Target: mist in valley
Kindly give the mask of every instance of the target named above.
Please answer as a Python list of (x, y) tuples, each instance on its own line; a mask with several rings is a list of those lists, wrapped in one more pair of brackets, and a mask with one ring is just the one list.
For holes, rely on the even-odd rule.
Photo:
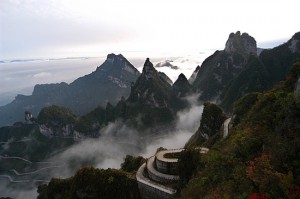
[(129, 126), (125, 123), (119, 120), (109, 124), (100, 130), (100, 138), (88, 138), (74, 144), (63, 151), (59, 151), (53, 152), (54, 155), (36, 166), (28, 166), (26, 172), (18, 172), (23, 176), (17, 175), (11, 170), (8, 174), (13, 178), (30, 180), (27, 182), (9, 182), (8, 178), (4, 176), (0, 177), (1, 184), (0, 189), (1, 196), (8, 196), (16, 198), (33, 198), (37, 196), (37, 186), (51, 180), (51, 178), (66, 178), (75, 174), (76, 170), (83, 166), (91, 166), (104, 169), (111, 168), (119, 169), (126, 155), (141, 156), (147, 158), (155, 154), (157, 148), (162, 147), (170, 149), (182, 148), (187, 141), (196, 130), (199, 127), (203, 106), (197, 103), (198, 95), (185, 98), (190, 104), (190, 108), (178, 112), (176, 121), (173, 123), (175, 124), (171, 129), (170, 127), (161, 129), (159, 133), (153, 135), (151, 130), (147, 129), (141, 132)]

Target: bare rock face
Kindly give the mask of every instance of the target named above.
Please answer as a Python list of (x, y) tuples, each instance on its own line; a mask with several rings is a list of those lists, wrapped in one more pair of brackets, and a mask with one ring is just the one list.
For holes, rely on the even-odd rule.
[(195, 80), (200, 69), (200, 66), (198, 65), (190, 77), (188, 81), (189, 81), (190, 84), (192, 84)]
[(289, 48), (292, 53), (300, 53), (300, 32), (296, 33), (288, 43), (289, 43)]
[(225, 46), (225, 52), (232, 54), (232, 53), (237, 52), (237, 51), (242, 52), (248, 55), (252, 54), (255, 55), (257, 54), (257, 47), (256, 40), (248, 34), (247, 33), (243, 33), (242, 36), (239, 30), (235, 34), (233, 33), (230, 34)]
[(300, 77), (299, 77), (296, 85), (295, 92), (296, 93), (300, 94)]
[(153, 64), (151, 63), (149, 58), (147, 58), (145, 62), (143, 70), (143, 74), (145, 75), (146, 79), (147, 80), (155, 78), (157, 75), (158, 77), (158, 73), (153, 66)]
[(199, 99), (202, 101), (218, 100), (221, 94), (224, 90), (226, 86), (242, 72), (246, 68), (249, 58), (253, 57), (257, 58), (257, 48), (255, 39), (246, 33), (241, 34), (239, 30), (235, 33), (230, 34), (225, 46), (225, 49), (221, 51), (217, 51), (203, 62), (201, 66), (198, 70), (196, 69), (195, 73), (197, 74), (192, 84), (196, 90), (200, 93)]
[(161, 78), (157, 70), (154, 68), (152, 63), (151, 63), (149, 58), (147, 58), (144, 65), (143, 71), (141, 75), (137, 80), (135, 84), (132, 86), (129, 101), (134, 102), (138, 102), (142, 104), (146, 104), (151, 107), (161, 108), (163, 107), (167, 107), (167, 103), (169, 100), (171, 89), (171, 85), (164, 79), (166, 78)]

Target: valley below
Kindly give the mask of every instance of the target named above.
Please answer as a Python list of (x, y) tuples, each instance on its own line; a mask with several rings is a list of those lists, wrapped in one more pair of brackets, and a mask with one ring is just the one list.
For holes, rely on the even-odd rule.
[[(203, 106), (194, 104), (191, 108), (178, 113), (175, 127), (165, 126), (155, 130), (145, 129), (144, 132), (138, 132), (138, 130), (127, 126), (121, 122), (110, 123), (107, 127), (101, 130), (99, 138), (84, 138), (80, 140), (69, 137), (46, 137), (37, 130), (35, 125), (28, 124), (31, 134), (24, 134), (22, 138), (18, 140), (11, 139), (5, 142), (0, 142), (0, 193), (4, 196), (9, 196), (13, 198), (33, 198), (37, 197), (37, 187), (42, 184), (49, 183), (52, 178), (66, 178), (72, 176), (80, 168), (86, 166), (91, 166), (104, 169), (111, 168), (119, 169), (122, 162), (127, 155), (149, 157), (160, 147), (171, 148), (182, 148), (187, 141), (198, 128)], [(25, 148), (32, 148), (32, 152), (25, 154), (21, 151)], [(48, 145), (37, 147), (44, 142), (48, 142)], [(13, 156), (13, 154), (20, 154), (20, 156)], [(139, 136), (144, 133), (146, 136)], [(151, 135), (148, 131), (152, 131)]]
[[(36, 84), (31, 95), (18, 95), (11, 103), (0, 107), (0, 145), (0, 191), (1, 195), (19, 199), (36, 197), (40, 199), (59, 198), (98, 198), (104, 194), (106, 198), (136, 198), (151, 199), (148, 194), (142, 194), (135, 175), (142, 164), (148, 168), (140, 170), (145, 182), (142, 186), (147, 186), (147, 177), (156, 184), (166, 182), (155, 177), (173, 174), (167, 157), (159, 157), (165, 161), (156, 160), (153, 155), (167, 149), (179, 149), (176, 155), (169, 154), (177, 179), (169, 184), (175, 195), (161, 194), (165, 198), (250, 198), (296, 198), (300, 196), (299, 149), (299, 141), (300, 101), (299, 97), (300, 67), (300, 31), (285, 43), (270, 49), (258, 49), (255, 39), (247, 33), (238, 32), (229, 34), (224, 50), (218, 50), (205, 59), (200, 55), (194, 59), (183, 59), (179, 57), (161, 61), (145, 58), (144, 65), (136, 67), (121, 54), (108, 54), (104, 62), (89, 74), (80, 77), (69, 83)], [(190, 64), (200, 57), (204, 59), (198, 65), (183, 67)], [(170, 77), (163, 70), (172, 72), (178, 78)], [(146, 191), (154, 188), (144, 187)], [(188, 72), (188, 78), (183, 71)], [(42, 72), (38, 76), (47, 74)]]

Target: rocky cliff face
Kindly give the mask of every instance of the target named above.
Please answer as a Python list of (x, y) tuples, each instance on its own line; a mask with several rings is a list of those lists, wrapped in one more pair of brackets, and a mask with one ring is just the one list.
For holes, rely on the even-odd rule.
[(293, 64), (296, 60), (300, 58), (300, 53), (299, 49), (300, 43), (300, 33), (296, 33), (289, 41), (283, 44), (272, 49), (267, 49), (261, 52), (260, 56), (250, 55), (244, 68), (230, 83), (226, 85), (220, 97), (220, 105), (227, 111), (231, 110), (234, 102), (239, 98), (248, 93), (255, 92), (261, 92), (269, 89), (284, 79), (290, 70)]
[(200, 66), (198, 65), (192, 74), (188, 81), (189, 81), (190, 84), (192, 84), (195, 80), (200, 69)]
[(242, 96), (248, 93), (265, 91), (284, 79), (295, 61), (300, 58), (300, 33), (296, 33), (288, 42), (272, 49), (265, 49), (257, 56), (257, 48), (255, 39), (246, 33), (241, 34), (238, 30), (238, 32), (230, 34), (223, 51), (217, 51), (203, 62), (198, 70), (197, 75), (195, 79), (191, 78), (194, 87), (200, 94), (199, 99), (203, 101), (216, 101), (226, 111), (232, 111), (233, 103)]
[(239, 31), (236, 33), (231, 33), (226, 43), (224, 51), (217, 51), (212, 55), (205, 60), (202, 64), (192, 85), (201, 93), (200, 100), (206, 101), (207, 100), (216, 100), (220, 95), (223, 91), (225, 87), (228, 83), (239, 75), (245, 68), (245, 66), (250, 55), (255, 56), (257, 51), (256, 42), (254, 38), (245, 33), (241, 35)]
[(171, 101), (170, 103), (173, 109), (178, 110), (186, 108), (190, 106), (190, 105), (185, 97), (186, 97), (192, 94), (193, 93), (193, 89), (191, 85), (187, 79), (184, 74), (180, 74), (178, 78), (175, 82), (172, 87), (171, 97)]
[(295, 34), (288, 43), (289, 44), (289, 48), (292, 53), (300, 53), (300, 41), (299, 43), (300, 39), (300, 32), (299, 32)]
[(242, 36), (239, 30), (235, 34), (233, 33), (230, 34), (225, 46), (225, 52), (229, 53), (231, 54), (236, 52), (248, 54), (248, 55), (251, 54), (256, 55), (257, 53), (257, 45), (255, 39), (248, 34), (247, 33), (243, 33)]
[(192, 90), (192, 87), (187, 79), (184, 74), (181, 73), (178, 78), (173, 85), (172, 90), (173, 95), (177, 97), (184, 97), (190, 94), (191, 94)]
[(166, 74), (162, 72), (158, 72), (161, 79), (162, 77), (163, 81), (167, 82), (171, 85), (173, 85), (173, 82)]
[(150, 62), (149, 58), (147, 58), (144, 65), (143, 71), (141, 75), (136, 82), (136, 83), (132, 88), (129, 99), (129, 101), (134, 102), (138, 102), (141, 104), (148, 105), (152, 107), (162, 108), (163, 107), (168, 107), (168, 103), (170, 96), (171, 85), (163, 78), (160, 78), (158, 71), (154, 68), (152, 63)]
[(205, 103), (204, 106), (202, 117), (200, 122), (200, 126), (196, 133), (192, 136), (186, 144), (186, 147), (207, 146), (209, 146), (216, 142), (217, 139), (222, 137), (221, 133), (223, 132), (221, 128), (226, 118), (226, 117), (221, 108), (214, 104), (209, 103)]
[(148, 57), (144, 64), (143, 72), (132, 87), (131, 92), (129, 97), (126, 101), (128, 106), (127, 110), (127, 114), (129, 118), (134, 118), (140, 116), (142, 125), (153, 127), (158, 124), (164, 124), (168, 123), (173, 120), (173, 115), (170, 108), (170, 103), (171, 85), (164, 79), (166, 78), (161, 78), (159, 74), (153, 66)]

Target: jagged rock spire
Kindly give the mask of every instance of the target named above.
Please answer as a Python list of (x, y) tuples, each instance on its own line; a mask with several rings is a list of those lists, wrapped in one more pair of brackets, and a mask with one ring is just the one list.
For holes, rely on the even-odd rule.
[(187, 78), (186, 77), (182, 72), (178, 77), (177, 81), (187, 81)]
[(186, 95), (191, 93), (192, 91), (192, 87), (189, 83), (185, 75), (181, 73), (178, 77), (178, 78), (173, 85), (172, 92), (173, 95), (179, 97), (185, 97)]
[(149, 58), (147, 58), (144, 64), (144, 67), (141, 75), (136, 82), (132, 87), (132, 88), (129, 99), (132, 103), (137, 101), (142, 104), (144, 104), (151, 107), (166, 107), (168, 106), (167, 102), (169, 101), (171, 86), (164, 78), (160, 78), (158, 71), (154, 68), (152, 63), (151, 63)]
[(152, 63), (151, 63), (149, 58), (147, 58), (144, 64), (143, 72), (144, 76), (145, 74), (146, 80), (153, 79), (156, 74), (157, 76), (157, 72), (155, 68), (154, 68)]

